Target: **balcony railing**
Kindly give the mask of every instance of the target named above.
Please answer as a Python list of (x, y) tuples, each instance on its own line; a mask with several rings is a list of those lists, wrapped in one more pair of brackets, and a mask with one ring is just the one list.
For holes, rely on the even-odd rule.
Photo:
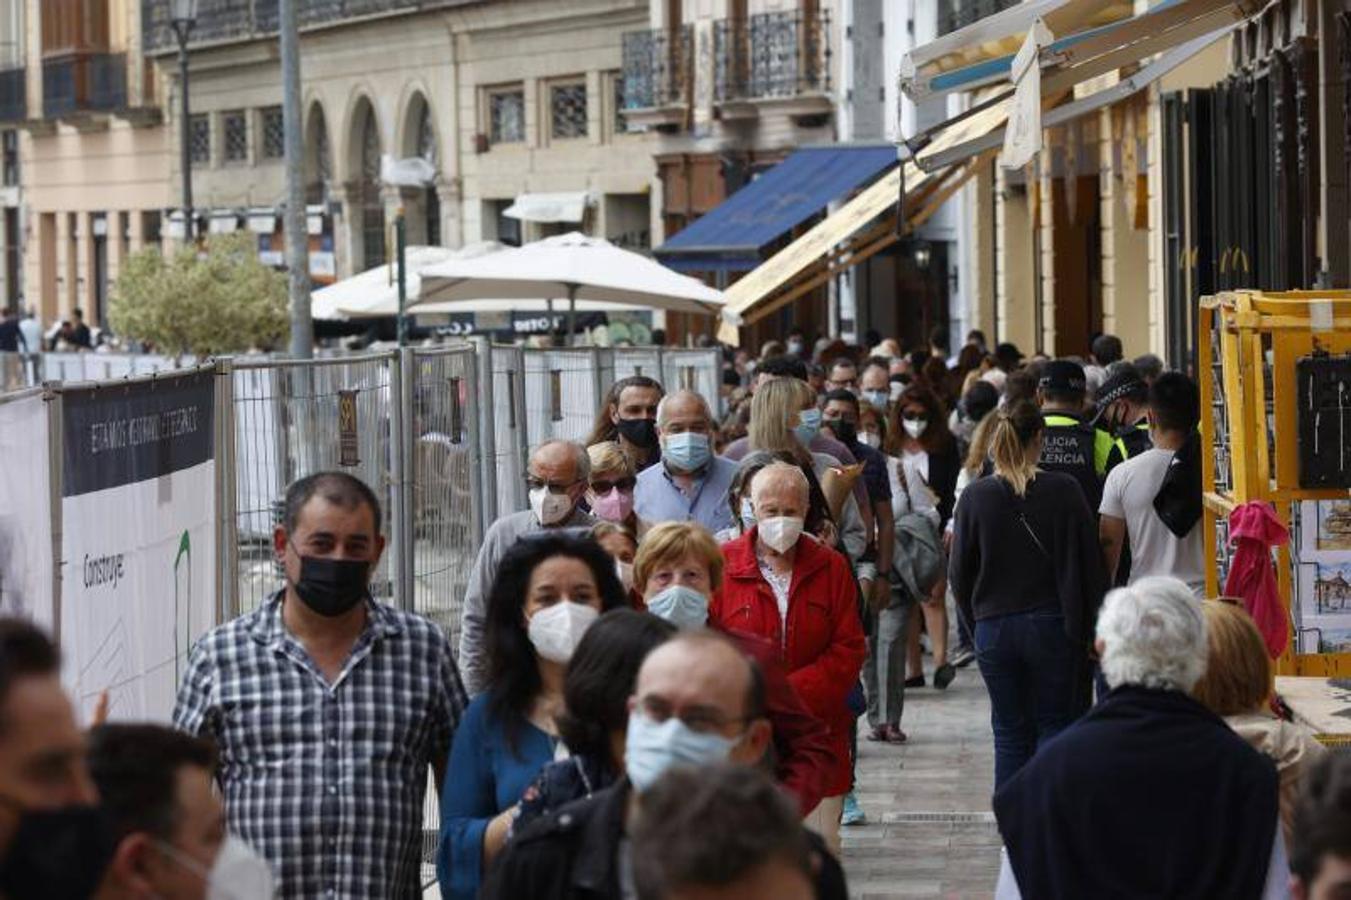
[(1019, 4), (1022, 0), (938, 0), (937, 34), (941, 36), (957, 30), (989, 16)]
[(686, 24), (675, 30), (661, 29), (628, 32), (623, 35), (622, 53), (623, 75), (623, 105), (625, 110), (651, 109), (687, 103), (690, 97), (693, 62), (692, 26)]
[(26, 93), (26, 68), (19, 67), (0, 70), (0, 121), (7, 122), (21, 121), (27, 118)]
[(723, 19), (714, 24), (714, 62), (715, 96), (719, 102), (742, 99), (785, 98), (830, 91), (830, 49), (828, 12), (806, 15), (799, 11), (754, 14), (744, 19)]
[(43, 110), (45, 116), (52, 117), (85, 111), (111, 111), (125, 108), (127, 103), (125, 54), (90, 54), (43, 61)]
[[(197, 18), (190, 36), (191, 44), (230, 42), (275, 35), (279, 22), (279, 0), (198, 0)], [(337, 24), (368, 16), (421, 11), (467, 4), (476, 0), (298, 0), (301, 28)], [(143, 46), (148, 53), (177, 47), (170, 23), (171, 0), (142, 0)]]

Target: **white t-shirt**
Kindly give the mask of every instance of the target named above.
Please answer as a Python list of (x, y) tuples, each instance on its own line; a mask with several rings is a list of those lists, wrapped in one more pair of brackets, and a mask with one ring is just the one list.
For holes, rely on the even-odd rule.
[(1204, 596), (1205, 569), (1203, 540), (1199, 521), (1184, 538), (1178, 538), (1159, 517), (1153, 505), (1175, 451), (1154, 448), (1116, 466), (1107, 476), (1099, 511), (1103, 515), (1125, 520), (1131, 557), (1129, 582), (1133, 583), (1146, 576), (1169, 575), (1184, 581), (1198, 597)]

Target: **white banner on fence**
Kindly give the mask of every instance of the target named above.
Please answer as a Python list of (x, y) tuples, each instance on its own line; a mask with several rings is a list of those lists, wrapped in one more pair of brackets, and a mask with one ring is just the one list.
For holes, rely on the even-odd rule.
[(192, 642), (215, 622), (215, 438), (213, 373), (196, 372), (138, 383), (68, 391), (63, 394), (63, 549), (61, 633), (67, 681), (86, 719), (102, 690), (110, 691), (110, 718), (167, 720), (171, 715), (179, 677)]
[(53, 604), (51, 515), (47, 405), (41, 395), (33, 396), (0, 404), (0, 458), (5, 462), (0, 468), (0, 614), (28, 617), (45, 628), (51, 629)]

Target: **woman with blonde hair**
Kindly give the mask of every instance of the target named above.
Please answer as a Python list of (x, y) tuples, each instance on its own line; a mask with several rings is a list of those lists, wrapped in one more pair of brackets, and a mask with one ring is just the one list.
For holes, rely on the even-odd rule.
[(636, 478), (633, 462), (618, 442), (608, 441), (590, 445), (587, 450), (591, 466), (585, 500), (593, 515), (599, 520), (625, 526), (639, 539), (646, 530), (646, 526), (634, 512), (634, 494)]
[[(753, 397), (748, 432), (749, 449), (790, 454), (806, 475), (814, 492), (820, 490), (820, 480), (830, 468), (839, 466), (839, 462), (829, 455), (810, 452), (807, 448), (819, 429), (822, 419), (821, 412), (816, 406), (816, 395), (806, 383), (796, 378), (774, 377), (761, 382)], [(856, 566), (866, 550), (868, 539), (863, 520), (855, 496), (851, 493), (845, 499), (838, 522), (839, 547)]]
[(1005, 783), (1044, 744), (1087, 708), (1090, 646), (1094, 621), (1106, 583), (1093, 515), (1076, 480), (1068, 474), (1038, 470), (1044, 424), (1038, 408), (1022, 400), (994, 414), (989, 446), (994, 472), (969, 484), (956, 510), (949, 577), (958, 608), (973, 628), (977, 660), (990, 695), (996, 762), (996, 788)]
[(1294, 807), (1299, 795), (1302, 777), (1327, 751), (1311, 734), (1298, 725), (1276, 718), (1268, 704), (1272, 682), (1272, 666), (1261, 634), (1247, 612), (1234, 602), (1222, 599), (1202, 603), (1208, 649), (1206, 672), (1191, 691), (1194, 698), (1225, 720), (1236, 733), (1275, 764), (1279, 777), (1279, 815), (1285, 839), (1289, 843)]

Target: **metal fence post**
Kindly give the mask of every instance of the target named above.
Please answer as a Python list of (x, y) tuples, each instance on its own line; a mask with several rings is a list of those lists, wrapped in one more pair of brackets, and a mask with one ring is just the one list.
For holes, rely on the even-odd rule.
[[(492, 432), (491, 419), (485, 429), (480, 415), (477, 411), (472, 415), (467, 416), (465, 423), (471, 448), (470, 476), (472, 488), (471, 495), (476, 502), (471, 502), (472, 524), (475, 546), (482, 544), (487, 525), (485, 501), (490, 491), (495, 501), (496, 490), (494, 474), (495, 458), (491, 452), (486, 452), (482, 434)], [(477, 347), (470, 347), (471, 358), (468, 366), (464, 366), (467, 378), (467, 395), (481, 410), (485, 404), (491, 410), (491, 370), (486, 380), (489, 386), (486, 392), (482, 392)]]
[(615, 362), (614, 351), (609, 348), (598, 347), (593, 349), (594, 354), (593, 371), (593, 389), (596, 409), (605, 401), (606, 393), (615, 380)]
[(234, 360), (230, 357), (216, 359), (215, 424), (215, 457), (217, 520), (217, 595), (216, 610), (217, 624), (233, 618), (239, 614), (237, 492), (237, 462), (234, 417)]
[(413, 357), (411, 348), (404, 348), (391, 352), (388, 360), (389, 368), (390, 413), (389, 432), (389, 469), (391, 484), (391, 539), (396, 549), (397, 565), (393, 567), (394, 587), (399, 607), (411, 612), (415, 607), (413, 574), (414, 540), (410, 525), (412, 504), (408, 493), (411, 487), (408, 444), (405, 431), (404, 412), (412, 408)]
[(488, 523), (498, 518), (497, 497), (495, 398), (491, 340), (482, 336), (471, 337), (475, 358), (475, 371), (477, 375), (477, 390), (471, 395), (477, 398), (476, 414), (472, 417), (478, 425), (474, 443), (481, 460), (475, 466), (482, 471), (479, 490), (482, 527), (479, 534), (480, 541)]
[(520, 471), (524, 473), (528, 472), (531, 436), (527, 415), (525, 368), (524, 352), (517, 351), (517, 359), (520, 364), (514, 371), (508, 371), (508, 381), (515, 385), (511, 399), (514, 404), (517, 426), (516, 433), (519, 441)]
[(63, 442), (63, 396), (59, 385), (48, 385), (46, 393), (48, 420), (48, 434), (49, 496), (50, 500), (52, 587), (52, 614), (51, 633), (59, 643), (61, 633), (63, 554), (63, 465), (64, 461)]

